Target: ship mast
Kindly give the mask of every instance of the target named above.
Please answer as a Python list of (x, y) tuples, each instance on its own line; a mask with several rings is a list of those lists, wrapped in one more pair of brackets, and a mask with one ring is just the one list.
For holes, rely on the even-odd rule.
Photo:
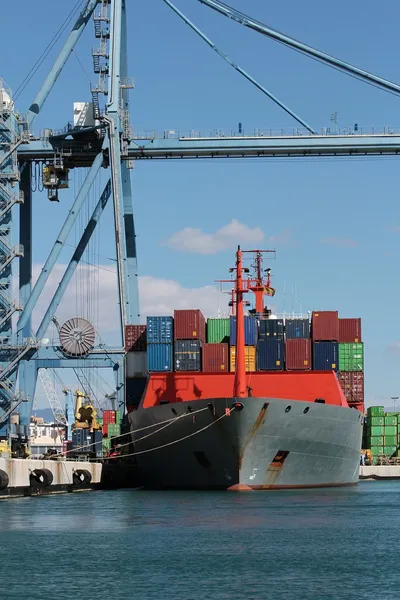
[[(242, 252), (255, 254), (255, 261), (252, 266), (255, 274), (253, 278), (248, 278), (246, 282), (247, 288), (248, 290), (253, 292), (255, 296), (255, 313), (261, 315), (264, 313), (264, 295), (271, 296), (275, 295), (275, 290), (271, 286), (271, 271), (270, 267), (263, 271), (263, 254), (273, 254), (275, 258), (276, 250), (251, 250)], [(267, 275), (266, 281), (263, 275), (264, 271)]]
[(243, 295), (250, 290), (243, 287), (243, 271), (242, 252), (239, 245), (236, 255), (236, 280), (235, 284), (236, 306), (236, 350), (235, 373), (233, 396), (241, 398), (248, 396), (246, 378), (245, 355), (245, 343), (244, 316)]

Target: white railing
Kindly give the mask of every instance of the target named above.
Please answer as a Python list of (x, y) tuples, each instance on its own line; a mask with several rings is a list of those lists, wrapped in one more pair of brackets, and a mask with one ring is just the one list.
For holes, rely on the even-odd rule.
[[(291, 130), (279, 129), (262, 129), (256, 128), (244, 130), (240, 132), (233, 130), (229, 131), (217, 130), (212, 130), (207, 132), (196, 130), (183, 131), (170, 129), (159, 132), (155, 130), (147, 130), (140, 132), (133, 132), (132, 139), (137, 140), (168, 139), (198, 139), (249, 138), (302, 137), (315, 137), (308, 130), (297, 128)], [(378, 136), (385, 135), (389, 136), (400, 135), (400, 129), (387, 126), (379, 128), (371, 127), (356, 127), (348, 127), (333, 129), (328, 127), (322, 128), (316, 135), (322, 137), (373, 135)]]

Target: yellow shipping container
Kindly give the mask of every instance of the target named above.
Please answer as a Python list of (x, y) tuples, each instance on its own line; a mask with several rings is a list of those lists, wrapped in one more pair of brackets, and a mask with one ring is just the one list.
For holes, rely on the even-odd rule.
[[(256, 346), (245, 346), (245, 356), (246, 372), (256, 372)], [(230, 370), (232, 373), (235, 369), (236, 350), (235, 346), (230, 346)]]

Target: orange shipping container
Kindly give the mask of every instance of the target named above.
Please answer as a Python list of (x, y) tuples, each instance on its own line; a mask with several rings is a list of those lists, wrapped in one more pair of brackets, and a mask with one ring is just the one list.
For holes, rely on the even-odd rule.
[[(245, 346), (245, 356), (246, 372), (256, 372), (256, 346)], [(231, 346), (230, 351), (230, 370), (231, 372), (235, 371), (236, 350), (236, 346)]]

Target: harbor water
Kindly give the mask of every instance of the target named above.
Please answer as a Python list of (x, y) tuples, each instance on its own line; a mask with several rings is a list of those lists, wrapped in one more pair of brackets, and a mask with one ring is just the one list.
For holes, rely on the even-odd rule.
[(400, 529), (400, 482), (364, 482), (353, 488), (279, 492), (223, 493), (120, 491), (83, 493), (0, 501), (0, 539), (3, 550), (0, 568), (2, 587), (1, 597), (5, 600), (41, 600), (94, 598), (98, 600), (223, 600), (267, 599), (276, 600), (389, 600), (400, 597), (400, 572), (398, 568), (398, 533)]

